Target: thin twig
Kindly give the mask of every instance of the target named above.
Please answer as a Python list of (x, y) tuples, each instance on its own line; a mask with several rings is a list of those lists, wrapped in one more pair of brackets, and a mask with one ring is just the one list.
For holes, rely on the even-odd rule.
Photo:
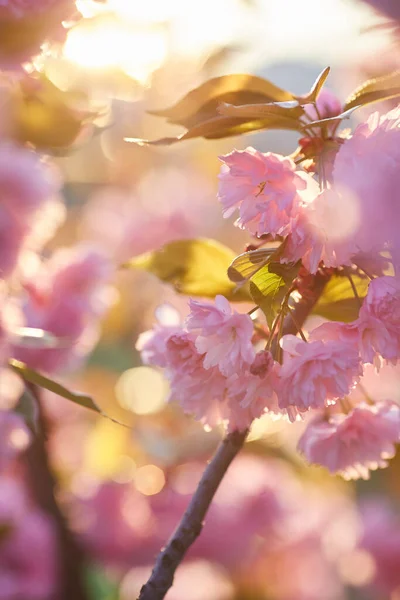
[(176, 569), (189, 548), (201, 532), (204, 519), (215, 493), (232, 461), (242, 447), (248, 431), (240, 432), (236, 431), (229, 434), (222, 442), (213, 458), (207, 467), (203, 475), (196, 491), (180, 523), (164, 548), (158, 556), (150, 578), (140, 591), (139, 600), (162, 600), (173, 583), (174, 576)]
[(294, 314), (294, 310), (292, 307), (288, 306), (288, 314), (290, 314), (292, 320), (298, 332), (303, 340), (303, 341), (307, 342), (307, 338), (306, 338), (302, 329), (300, 325), (298, 324)]

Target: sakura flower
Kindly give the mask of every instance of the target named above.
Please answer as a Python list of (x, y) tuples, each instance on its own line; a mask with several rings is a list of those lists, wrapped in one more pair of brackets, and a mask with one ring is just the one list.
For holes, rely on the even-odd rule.
[(254, 148), (250, 147), (243, 151), (234, 151), (227, 155), (221, 157), (223, 164), (221, 171), (218, 197), (222, 204), (224, 217), (230, 216), (239, 208), (239, 217), (236, 223), (241, 229), (246, 229), (255, 235), (271, 234), (275, 235), (280, 234), (296, 214), (304, 192), (316, 193), (317, 186), (312, 178), (296, 171), (296, 167), (291, 159), (278, 154), (257, 152)]
[(179, 402), (185, 412), (192, 415), (206, 425), (212, 427), (228, 419), (230, 411), (227, 405), (227, 388), (226, 379), (217, 367), (213, 366), (207, 369), (204, 366), (204, 355), (199, 353), (196, 348), (193, 335), (183, 331), (172, 335), (166, 340), (166, 375), (170, 382), (171, 388), (171, 394), (170, 399)]
[(364, 362), (374, 363), (377, 354), (390, 361), (395, 363), (400, 356), (400, 281), (398, 277), (385, 276), (374, 279), (370, 282), (367, 295), (360, 310), (359, 319), (355, 322), (359, 330), (361, 355)]
[(374, 405), (362, 403), (353, 408), (349, 414), (336, 414), (326, 420), (320, 416), (310, 422), (299, 442), (298, 448), (304, 455), (309, 462), (319, 464), (327, 467), (331, 473), (339, 473), (346, 479), (369, 478), (369, 470), (387, 467), (387, 460), (393, 457), (395, 453), (395, 444), (400, 441), (400, 408), (397, 404), (387, 401), (382, 401)]
[(342, 104), (336, 95), (330, 90), (324, 87), (320, 92), (317, 99), (316, 105), (310, 104), (305, 105), (305, 112), (311, 119), (315, 120), (326, 119), (340, 114), (342, 110)]
[(285, 335), (280, 342), (285, 352), (284, 362), (280, 372), (280, 383), (278, 391), (280, 409), (287, 409), (292, 406), (296, 407), (301, 413), (313, 408), (321, 408), (334, 403), (337, 399), (347, 395), (358, 380), (362, 373), (360, 362), (357, 350), (350, 344), (338, 341), (316, 341), (308, 343), (291, 335)]
[[(269, 351), (261, 351), (256, 354), (254, 361), (249, 369), (243, 370), (235, 374), (228, 379), (228, 394), (231, 400), (230, 405), (232, 411), (229, 424), (232, 429), (235, 423), (236, 428), (243, 430), (250, 426), (253, 420), (260, 417), (265, 413), (270, 413), (276, 416), (281, 416), (285, 413), (279, 408), (278, 401), (275, 391), (278, 380), (278, 370), (280, 365), (274, 361)], [(236, 410), (232, 407), (236, 404)]]
[(31, 434), (23, 418), (14, 412), (1, 410), (0, 413), (0, 471), (3, 471), (13, 460), (18, 454), (27, 448), (31, 440)]
[[(303, 203), (300, 207), (297, 217), (291, 221), (284, 231), (285, 234), (289, 234), (284, 250), (284, 257), (282, 262), (296, 262), (301, 259), (303, 264), (312, 274), (316, 272), (321, 261), (328, 267), (338, 267), (351, 264), (353, 255), (357, 254), (359, 250), (354, 241), (352, 235), (354, 228), (354, 223), (358, 221), (358, 207), (348, 203), (347, 198), (342, 196), (332, 189), (326, 189), (307, 203)], [(344, 211), (347, 216), (343, 218)]]
[(229, 302), (225, 297), (218, 295), (215, 300), (215, 304), (190, 299), (191, 312), (187, 318), (186, 324), (188, 331), (196, 334), (195, 345), (199, 353), (204, 355), (204, 369), (217, 366), (223, 375), (228, 376), (239, 371), (254, 361), (255, 353), (251, 341), (253, 333), (253, 324), (251, 318), (247, 315), (239, 314), (233, 310)]
[(167, 304), (159, 306), (156, 310), (156, 315), (157, 323), (152, 330), (143, 332), (138, 338), (136, 345), (136, 349), (141, 353), (141, 357), (144, 364), (165, 368), (167, 364), (166, 344), (169, 338), (174, 334), (178, 334), (183, 331), (183, 327), (180, 323), (180, 315), (175, 309)]

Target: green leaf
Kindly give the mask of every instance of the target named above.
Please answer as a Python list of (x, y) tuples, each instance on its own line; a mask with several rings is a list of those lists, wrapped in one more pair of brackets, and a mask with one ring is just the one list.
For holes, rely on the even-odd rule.
[(282, 89), (265, 79), (247, 74), (232, 74), (213, 78), (191, 91), (172, 107), (162, 110), (150, 111), (150, 114), (167, 118), (169, 123), (181, 125), (189, 129), (198, 124), (208, 120), (217, 115), (217, 107), (223, 102), (234, 104), (250, 104), (272, 102), (282, 102), (294, 99), (292, 94)]
[(13, 371), (17, 373), (23, 380), (29, 383), (52, 392), (78, 405), (94, 411), (118, 424), (122, 424), (104, 414), (91, 397), (84, 394), (73, 392), (55, 381), (46, 377), (38, 372), (30, 368), (22, 362), (15, 359), (9, 359), (9, 365)]
[(328, 76), (330, 71), (330, 67), (326, 67), (320, 74), (317, 78), (312, 87), (310, 91), (306, 94), (301, 96), (297, 96), (296, 99), (302, 104), (306, 104), (315, 103), (319, 95)]
[[(332, 276), (324, 289), (323, 293), (314, 308), (312, 312), (330, 320), (350, 322), (358, 318), (359, 308), (359, 302), (354, 293), (350, 281), (346, 275), (342, 274)], [(351, 276), (359, 297), (361, 299), (365, 297), (367, 293), (369, 282), (368, 278), (352, 273)]]
[(276, 251), (276, 247), (271, 248), (262, 248), (246, 252), (236, 257), (229, 267), (227, 273), (230, 280), (238, 285), (242, 285), (252, 277), (258, 271), (271, 260), (271, 258)]
[(294, 280), (297, 276), (300, 266), (300, 262), (293, 264), (283, 264), (275, 262), (266, 265), (251, 277), (250, 286), (250, 292), (254, 301), (261, 309), (265, 315), (269, 326), (271, 327), (273, 321), (282, 304), (282, 301), (289, 290)]
[(145, 270), (153, 274), (163, 281), (172, 284), (177, 292), (193, 296), (214, 297), (219, 293), (234, 301), (250, 300), (248, 293), (244, 288), (239, 289), (228, 277), (227, 272), (229, 266), (236, 255), (233, 251), (220, 243), (209, 239), (200, 238), (196, 239), (175, 241), (167, 244), (159, 250), (136, 257), (121, 266), (128, 268), (137, 268)]
[(365, 82), (355, 90), (352, 93), (347, 99), (344, 106), (345, 111), (357, 106), (363, 106), (375, 102), (400, 96), (400, 71), (395, 71), (395, 72), (371, 79)]

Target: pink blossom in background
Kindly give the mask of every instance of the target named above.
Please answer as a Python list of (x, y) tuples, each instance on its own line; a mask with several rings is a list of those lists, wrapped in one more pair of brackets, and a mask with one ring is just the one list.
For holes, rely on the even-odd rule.
[(364, 500), (361, 506), (361, 512), (363, 529), (359, 547), (367, 552), (373, 560), (374, 569), (372, 579), (369, 586), (376, 594), (382, 594), (386, 597), (393, 593), (397, 592), (400, 586), (400, 573), (399, 569), (400, 559), (400, 516), (385, 500), (377, 496)]
[(305, 105), (305, 112), (311, 119), (316, 120), (325, 119), (336, 116), (342, 112), (342, 104), (341, 102), (334, 92), (324, 87), (320, 92), (317, 99), (316, 105), (318, 112), (313, 104), (309, 104)]
[(398, 277), (385, 276), (374, 279), (370, 282), (367, 295), (360, 310), (359, 318), (356, 322), (359, 330), (361, 354), (364, 362), (374, 363), (377, 354), (390, 361), (395, 363), (400, 356), (400, 281)]
[(57, 567), (57, 545), (55, 533), (50, 517), (30, 506), (20, 483), (15, 479), (11, 480), (5, 477), (0, 477), (0, 526), (2, 533), (0, 540), (0, 600), (52, 600), (56, 595)]
[(31, 15), (37, 13), (43, 13), (55, 7), (65, 5), (69, 3), (71, 7), (71, 4), (70, 0), (0, 0), (0, 17), (8, 15), (12, 15), (19, 18)]
[(4, 471), (15, 458), (28, 447), (32, 437), (31, 433), (26, 424), (22, 416), (10, 411), (0, 410), (0, 472)]
[(210, 237), (218, 222), (219, 212), (215, 204), (215, 193), (206, 177), (189, 166), (178, 168), (159, 168), (146, 173), (133, 189), (108, 188), (93, 195), (84, 211), (82, 232), (85, 238), (92, 239), (101, 244), (119, 261), (127, 260), (131, 257), (160, 247), (174, 240), (191, 238), (203, 235)]
[(296, 166), (290, 158), (271, 153), (262, 153), (250, 147), (243, 151), (234, 151), (227, 155), (220, 157), (223, 163), (221, 170), (218, 197), (222, 205), (224, 217), (230, 217), (238, 208), (240, 215), (236, 223), (240, 227), (249, 231), (253, 234), (260, 236), (264, 234), (280, 234), (283, 230), (296, 215), (304, 193), (316, 194), (318, 188), (316, 182), (309, 176), (304, 173), (296, 172)]
[(228, 376), (239, 372), (243, 368), (250, 365), (255, 357), (255, 352), (251, 342), (253, 334), (253, 323), (249, 315), (237, 313), (225, 297), (217, 295), (214, 304), (191, 299), (189, 303), (191, 312), (185, 321), (188, 331), (195, 334), (195, 346), (199, 353), (204, 355), (204, 369), (217, 366), (223, 375)]
[(316, 341), (308, 343), (291, 335), (285, 335), (281, 340), (281, 344), (285, 353), (283, 365), (280, 371), (280, 383), (277, 391), (280, 408), (285, 409), (291, 406), (296, 407), (301, 413), (313, 408), (322, 408), (347, 395), (362, 374), (361, 366), (357, 350), (350, 344), (337, 341)]
[(44, 238), (52, 235), (54, 229), (48, 221), (43, 222), (43, 211), (47, 211), (49, 204), (58, 206), (58, 196), (61, 184), (61, 180), (57, 170), (41, 160), (38, 154), (29, 150), (4, 142), (0, 147), (0, 200), (1, 234), (0, 277), (5, 278), (11, 274), (17, 263), (21, 250), (25, 247), (38, 249), (38, 238), (43, 234), (38, 230), (37, 221), (41, 223), (41, 229), (48, 229)]
[(61, 249), (55, 252), (51, 259), (43, 265), (42, 271), (34, 279), (25, 281), (25, 289), (26, 293), (21, 306), (25, 320), (24, 326), (43, 330), (54, 338), (54, 342), (49, 343), (47, 347), (31, 347), (25, 345), (23, 341), (13, 343), (13, 357), (23, 361), (31, 367), (50, 372), (68, 368), (86, 355), (92, 348), (98, 337), (98, 319), (109, 306), (111, 300), (109, 282), (113, 272), (113, 266), (103, 252), (93, 247), (83, 245), (68, 249)]
[(387, 466), (387, 460), (393, 457), (395, 453), (395, 446), (400, 440), (400, 408), (397, 404), (387, 401), (382, 401), (372, 405), (362, 403), (353, 408), (349, 414), (336, 414), (326, 419), (319, 416), (309, 423), (298, 444), (298, 448), (309, 462), (327, 467), (331, 473), (339, 473), (346, 479), (369, 479), (369, 471)]
[(400, 20), (400, 7), (397, 0), (364, 0), (364, 2), (371, 6), (383, 15), (395, 20)]

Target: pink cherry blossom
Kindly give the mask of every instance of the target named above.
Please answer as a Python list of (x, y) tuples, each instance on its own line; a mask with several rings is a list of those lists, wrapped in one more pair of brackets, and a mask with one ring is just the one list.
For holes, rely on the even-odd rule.
[(227, 155), (221, 157), (223, 164), (221, 171), (218, 197), (222, 204), (224, 217), (229, 217), (239, 208), (239, 216), (236, 224), (240, 227), (249, 231), (253, 234), (260, 236), (264, 234), (279, 235), (297, 213), (299, 204), (302, 200), (302, 194), (311, 190), (312, 194), (316, 193), (317, 186), (313, 179), (305, 174), (296, 171), (296, 167), (291, 159), (278, 154), (259, 152), (250, 147), (243, 151), (234, 151)]
[(227, 381), (216, 366), (205, 368), (204, 363), (205, 357), (197, 351), (193, 335), (183, 331), (168, 338), (166, 342), (167, 362), (166, 375), (171, 385), (171, 392), (170, 399), (178, 402), (185, 412), (192, 415), (206, 425), (212, 427), (229, 419), (230, 413), (227, 401)]
[(204, 355), (204, 369), (217, 366), (223, 375), (228, 376), (237, 372), (254, 361), (255, 353), (251, 342), (253, 333), (253, 324), (251, 319), (248, 315), (240, 314), (233, 310), (229, 302), (225, 297), (218, 295), (215, 300), (215, 304), (190, 299), (190, 307), (191, 311), (186, 321), (187, 330), (196, 334), (195, 345), (199, 353)]
[[(347, 199), (331, 189), (323, 191), (308, 202), (301, 204), (297, 217), (291, 221), (285, 229), (284, 234), (289, 234), (285, 245), (283, 262), (295, 262), (301, 259), (304, 266), (312, 273), (316, 272), (321, 261), (328, 267), (338, 267), (351, 264), (352, 257), (360, 251), (352, 237), (355, 222), (358, 222), (358, 212), (352, 210), (353, 206), (348, 204)], [(342, 218), (345, 211), (346, 218)]]
[(286, 409), (292, 406), (296, 407), (300, 412), (304, 412), (311, 408), (322, 408), (334, 402), (348, 393), (359, 379), (362, 373), (360, 362), (357, 350), (350, 344), (338, 341), (316, 341), (308, 343), (291, 335), (285, 335), (280, 342), (285, 352), (284, 362), (280, 372), (280, 385), (278, 390), (279, 404), (280, 408)]
[(353, 408), (349, 414), (335, 414), (326, 420), (322, 417), (318, 417), (310, 422), (298, 444), (298, 448), (304, 455), (309, 462), (319, 464), (327, 467), (331, 473), (339, 473), (346, 479), (369, 478), (369, 470), (387, 467), (387, 460), (393, 457), (395, 453), (395, 444), (400, 441), (400, 408), (397, 404), (387, 401), (382, 401), (373, 405), (362, 403)]
[(48, 346), (30, 347), (22, 342), (14, 341), (13, 356), (32, 367), (49, 372), (65, 369), (78, 362), (91, 350), (97, 339), (98, 333), (98, 319), (109, 306), (112, 300), (112, 291), (108, 284), (113, 271), (112, 265), (104, 254), (95, 248), (82, 245), (70, 250), (59, 249), (48, 262), (44, 264), (41, 272), (34, 279), (25, 281), (26, 296), (21, 301), (26, 327), (40, 329), (49, 334), (50, 340)]
[(0, 410), (0, 471), (2, 471), (13, 461), (16, 456), (27, 448), (31, 440), (31, 434), (23, 418), (19, 415), (10, 411)]
[(355, 323), (359, 328), (360, 351), (364, 362), (374, 363), (377, 354), (390, 361), (396, 362), (400, 355), (400, 281), (398, 277), (385, 276), (374, 279), (370, 282), (367, 295), (360, 310), (359, 318)]
[(256, 355), (254, 361), (249, 369), (243, 370), (231, 376), (228, 380), (228, 394), (231, 400), (230, 405), (236, 404), (237, 409), (232, 411), (229, 422), (230, 429), (236, 429), (243, 430), (250, 426), (253, 420), (260, 417), (265, 413), (269, 413), (274, 416), (283, 416), (286, 411), (283, 411), (279, 408), (277, 396), (275, 392), (278, 384), (278, 372), (280, 365), (274, 361), (269, 351), (259, 351)]

